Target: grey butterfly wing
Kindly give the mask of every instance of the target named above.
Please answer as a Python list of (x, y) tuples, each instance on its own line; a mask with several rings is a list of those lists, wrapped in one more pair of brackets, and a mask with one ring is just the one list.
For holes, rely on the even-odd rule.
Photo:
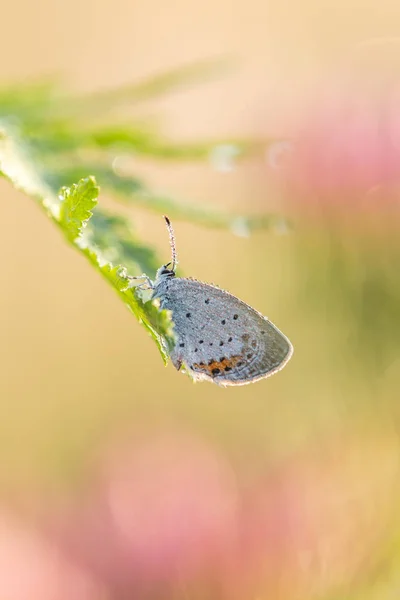
[(184, 364), (194, 379), (210, 380), (221, 385), (243, 385), (271, 375), (282, 368), (289, 359), (293, 351), (291, 343), (268, 319), (234, 296), (223, 290), (191, 279), (174, 278), (156, 288), (153, 296), (159, 298), (162, 307), (171, 310), (177, 339), (175, 346), (171, 353), (171, 358), (177, 370)]

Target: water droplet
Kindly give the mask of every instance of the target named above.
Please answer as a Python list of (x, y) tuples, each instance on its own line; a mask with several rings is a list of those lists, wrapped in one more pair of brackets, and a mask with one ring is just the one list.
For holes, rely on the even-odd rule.
[(132, 155), (117, 155), (113, 160), (111, 165), (112, 169), (116, 175), (121, 176), (127, 176), (131, 174), (132, 160)]
[(231, 226), (231, 232), (240, 237), (248, 237), (250, 236), (250, 232), (249, 228), (248, 221), (246, 218), (242, 217), (237, 217), (232, 221)]
[(236, 158), (237, 159), (241, 152), (240, 148), (232, 144), (220, 144), (213, 148), (210, 154), (210, 160), (213, 166), (217, 171), (224, 172), (228, 172), (232, 171), (235, 167)]
[(290, 232), (290, 228), (288, 222), (283, 218), (281, 218), (276, 220), (274, 224), (274, 228), (275, 232), (279, 235), (285, 235), (289, 233)]
[(267, 149), (266, 154), (266, 159), (267, 163), (272, 169), (276, 170), (281, 169), (286, 166), (293, 152), (293, 146), (292, 142), (283, 140), (271, 144)]

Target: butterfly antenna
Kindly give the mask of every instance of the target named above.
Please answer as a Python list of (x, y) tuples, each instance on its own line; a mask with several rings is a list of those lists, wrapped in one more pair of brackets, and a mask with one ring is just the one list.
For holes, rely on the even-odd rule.
[(176, 249), (174, 230), (168, 217), (164, 215), (164, 217), (167, 227), (168, 230), (171, 249), (172, 257), (172, 271), (175, 271), (176, 267), (178, 263)]

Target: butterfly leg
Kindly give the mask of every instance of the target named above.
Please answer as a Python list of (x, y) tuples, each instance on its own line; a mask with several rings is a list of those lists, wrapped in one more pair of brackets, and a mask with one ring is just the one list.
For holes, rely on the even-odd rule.
[[(144, 290), (154, 289), (154, 285), (152, 281), (147, 275), (144, 274), (140, 276), (129, 276), (129, 275), (126, 277), (129, 282), (128, 286), (129, 288), (133, 288), (134, 287), (139, 289)], [(134, 283), (137, 280), (143, 280), (143, 283), (139, 284)]]
[(170, 357), (174, 366), (178, 371), (182, 368), (183, 364), (183, 359), (179, 352), (178, 352), (176, 347), (175, 347), (170, 354)]

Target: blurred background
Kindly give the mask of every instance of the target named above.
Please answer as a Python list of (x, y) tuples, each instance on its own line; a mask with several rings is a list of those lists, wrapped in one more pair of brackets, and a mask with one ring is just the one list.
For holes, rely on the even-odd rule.
[[(183, 218), (173, 221), (183, 274), (220, 285), (267, 315), (291, 339), (296, 352), (287, 367), (272, 379), (236, 389), (193, 383), (170, 366), (165, 368), (154, 343), (96, 272), (61, 236), (30, 198), (0, 179), (2, 218), (0, 245), (3, 272), (0, 301), (0, 596), (11, 600), (212, 598), (221, 599), (390, 599), (400, 594), (399, 437), (400, 332), (399, 225), (400, 125), (400, 5), (394, 1), (227, 2), (194, 3), (116, 0), (108, 3), (15, 0), (2, 11), (0, 83), (4, 86), (57, 76), (69, 91), (88, 94), (128, 84), (193, 62), (228, 60), (229, 67), (208, 81), (186, 85), (137, 108), (126, 106), (125, 120), (161, 125), (165, 136), (174, 140), (255, 139), (259, 150), (239, 161), (221, 165), (217, 159), (165, 161), (124, 154), (122, 167), (192, 207), (208, 207), (246, 215), (281, 214), (281, 225), (238, 236), (228, 228), (207, 228)], [(130, 220), (139, 238), (166, 263), (170, 254), (162, 215), (122, 203), (117, 209)]]

